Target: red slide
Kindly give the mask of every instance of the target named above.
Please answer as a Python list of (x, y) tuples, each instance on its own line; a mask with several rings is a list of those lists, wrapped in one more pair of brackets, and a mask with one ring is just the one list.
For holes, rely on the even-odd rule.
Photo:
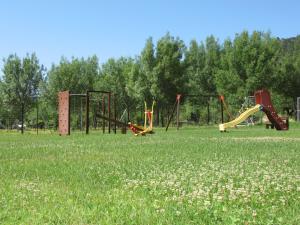
[(270, 122), (274, 125), (277, 130), (288, 130), (288, 127), (278, 115), (275, 110), (272, 104), (270, 94), (268, 91), (268, 90), (263, 89), (255, 92), (255, 96), (256, 104), (259, 104), (263, 106), (263, 107), (262, 111), (265, 112)]

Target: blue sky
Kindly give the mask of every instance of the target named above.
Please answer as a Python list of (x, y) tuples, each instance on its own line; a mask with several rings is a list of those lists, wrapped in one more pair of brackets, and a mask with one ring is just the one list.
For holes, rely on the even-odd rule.
[[(52, 63), (58, 63), (62, 55), (68, 58), (74, 57), (85, 57), (96, 54), (99, 58), (101, 64), (111, 57), (130, 56), (137, 56), (144, 46), (146, 39), (151, 36), (155, 42), (167, 32), (174, 36), (179, 36), (187, 45), (192, 38), (202, 42), (209, 35), (214, 34), (221, 42), (227, 37), (233, 38), (235, 34), (245, 30), (271, 31), (273, 36), (284, 38), (299, 35), (300, 12), (300, 1), (292, 0), (208, 0), (204, 1), (198, 0), (122, 0), (97, 0), (38, 0), (0, 0), (0, 59), (6, 58), (9, 54), (14, 53), (22, 57), (27, 53), (35, 52), (42, 63), (49, 68)], [(0, 68), (4, 65), (1, 59)]]

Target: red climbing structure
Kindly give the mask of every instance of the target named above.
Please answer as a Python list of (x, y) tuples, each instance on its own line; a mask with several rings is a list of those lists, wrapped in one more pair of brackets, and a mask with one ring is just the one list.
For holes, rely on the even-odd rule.
[(255, 92), (255, 96), (256, 104), (259, 104), (263, 106), (262, 111), (265, 112), (270, 122), (274, 125), (277, 130), (288, 130), (288, 127), (286, 123), (279, 117), (274, 108), (271, 101), (270, 93), (265, 89), (263, 89)]

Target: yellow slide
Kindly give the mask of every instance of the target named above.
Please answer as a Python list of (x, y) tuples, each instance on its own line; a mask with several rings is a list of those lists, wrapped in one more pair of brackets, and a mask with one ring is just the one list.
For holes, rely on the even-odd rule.
[(250, 116), (255, 113), (261, 110), (261, 106), (262, 105), (258, 104), (253, 107), (247, 110), (240, 115), (235, 119), (227, 123), (221, 124), (219, 124), (219, 130), (222, 131), (226, 131), (226, 128), (231, 127), (233, 127), (239, 124), (245, 120)]

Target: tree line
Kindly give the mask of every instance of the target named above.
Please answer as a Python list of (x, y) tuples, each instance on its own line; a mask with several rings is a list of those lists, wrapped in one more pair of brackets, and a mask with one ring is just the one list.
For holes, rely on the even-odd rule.
[(281, 39), (274, 37), (269, 33), (255, 31), (251, 33), (245, 31), (238, 34), (232, 39), (227, 39), (221, 44), (215, 36), (208, 36), (204, 42), (191, 41), (188, 46), (178, 37), (174, 37), (168, 33), (154, 43), (152, 38), (147, 39), (144, 47), (139, 55), (135, 57), (121, 57), (117, 59), (111, 58), (101, 65), (96, 55), (86, 58), (62, 58), (58, 64), (54, 64), (47, 71), (35, 54), (27, 54), (23, 59), (14, 54), (4, 59), (3, 76), (0, 81), (0, 118), (1, 124), (7, 124), (6, 118), (20, 118), (21, 106), (24, 105), (25, 116), (29, 118), (38, 99), (42, 117), (53, 124), (57, 123), (57, 92), (69, 89), (73, 93), (84, 93), (88, 90), (109, 90), (117, 95), (120, 109), (124, 107), (135, 107), (145, 100), (149, 102), (155, 99), (157, 103), (157, 117), (161, 116), (161, 122), (163, 126), (164, 116), (169, 112), (177, 93), (197, 95), (224, 95), (229, 103), (235, 105), (241, 104), (245, 96), (253, 95), (254, 91), (265, 87), (270, 90), (276, 106), (281, 112), (285, 106), (291, 113), (295, 108), (296, 98), (300, 96), (300, 36), (289, 39)]

